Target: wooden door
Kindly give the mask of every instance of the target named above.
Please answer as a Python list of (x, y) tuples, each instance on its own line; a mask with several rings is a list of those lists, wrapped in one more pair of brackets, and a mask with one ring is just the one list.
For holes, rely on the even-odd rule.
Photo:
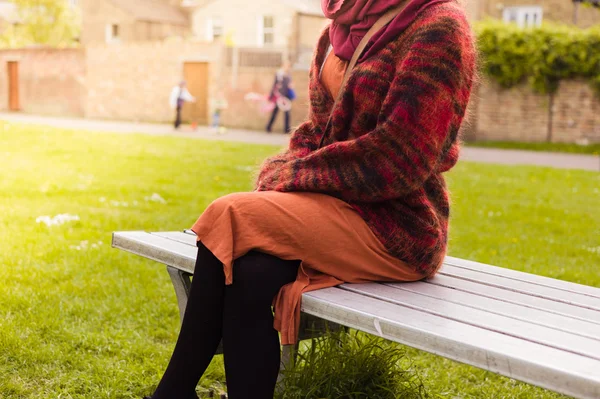
[(18, 62), (14, 61), (9, 61), (7, 65), (8, 67), (8, 76), (9, 110), (12, 111), (20, 111), (19, 88), (19, 73)]
[(184, 65), (184, 78), (187, 83), (187, 87), (189, 91), (198, 100), (194, 103), (185, 103), (183, 110), (183, 121), (190, 123), (196, 123), (200, 125), (206, 125), (209, 123), (208, 112), (208, 103), (209, 65), (205, 62), (186, 62)]

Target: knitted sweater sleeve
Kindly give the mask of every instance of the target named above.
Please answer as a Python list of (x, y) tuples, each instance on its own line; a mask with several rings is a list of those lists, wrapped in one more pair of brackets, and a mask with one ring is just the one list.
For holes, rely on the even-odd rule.
[(430, 22), (418, 28), (413, 36), (407, 54), (396, 64), (396, 72), (377, 119), (376, 128), (356, 139), (333, 143), (303, 156), (290, 158), (278, 165), (276, 171), (258, 185), (259, 190), (323, 192), (347, 201), (378, 202), (401, 197), (421, 187), (436, 169), (444, 153), (456, 142), (458, 131), (468, 103), (474, 72), (474, 49), (472, 39), (467, 23), (446, 16)]
[(283, 165), (289, 161), (307, 156), (311, 152), (316, 150), (318, 146), (317, 139), (314, 133), (313, 125), (311, 121), (306, 121), (297, 128), (292, 135), (287, 150), (264, 161), (261, 167), (257, 181), (257, 187), (263, 182), (271, 181), (274, 173)]

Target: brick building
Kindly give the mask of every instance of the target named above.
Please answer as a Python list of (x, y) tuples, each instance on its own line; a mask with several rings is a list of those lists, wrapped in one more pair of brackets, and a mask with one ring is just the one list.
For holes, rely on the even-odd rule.
[(190, 35), (190, 22), (187, 14), (175, 1), (145, 0), (80, 0), (82, 19), (81, 44), (86, 45), (104, 43), (137, 42), (146, 41), (158, 41), (173, 37), (185, 37)]
[[(308, 75), (306, 70), (318, 36), (326, 21), (320, 14), (320, 0), (258, 0), (253, 14), (238, 0), (213, 0), (187, 1), (182, 4), (177, 0), (79, 0), (84, 16), (83, 48), (70, 50), (30, 49), (0, 51), (0, 67), (9, 72), (0, 74), (0, 110), (19, 110), (30, 113), (144, 121), (169, 121), (173, 116), (167, 102), (170, 89), (184, 77), (199, 102), (187, 105), (186, 120), (203, 124), (210, 122), (212, 98), (218, 93), (225, 94), (230, 106), (222, 115), (225, 126), (263, 129), (268, 115), (261, 114), (259, 105), (246, 100), (248, 93), (266, 94), (270, 89), (276, 69), (286, 55), (297, 61), (293, 76), (298, 98), (294, 104), (293, 123), (298, 125), (307, 115)], [(573, 142), (581, 139), (600, 143), (600, 99), (585, 81), (564, 81), (555, 96), (538, 95), (526, 86), (506, 90), (484, 80), (473, 97), (470, 122), (464, 132), (467, 138), (482, 140), (501, 140)], [(461, 0), (472, 20), (492, 16), (520, 23), (546, 21), (552, 18), (568, 17), (572, 0), (560, 0), (565, 10), (558, 14), (552, 7), (555, 0), (508, 0), (504, 3), (488, 0)], [(182, 28), (184, 20), (189, 21), (187, 40), (162, 40), (173, 26)], [(587, 9), (579, 15), (581, 25), (592, 23), (598, 10)], [(119, 40), (105, 40), (116, 24)], [(155, 11), (142, 9), (150, 2), (163, 12), (158, 17)], [(531, 16), (540, 10), (533, 7), (541, 7), (541, 18)], [(228, 12), (243, 7), (244, 13)]]
[(230, 46), (241, 48), (255, 48), (280, 51), (304, 65), (308, 63), (314, 47), (320, 33), (327, 23), (321, 12), (320, 0), (257, 0), (252, 3), (252, 7), (248, 7), (247, 1), (241, 0), (206, 0), (183, 2), (184, 7), (190, 11), (192, 29), (195, 37), (208, 41), (223, 40)]

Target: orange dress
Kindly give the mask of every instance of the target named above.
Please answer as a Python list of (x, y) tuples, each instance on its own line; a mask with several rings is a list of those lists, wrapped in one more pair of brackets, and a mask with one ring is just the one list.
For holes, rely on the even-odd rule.
[[(324, 194), (300, 192), (290, 193), (265, 191), (232, 194), (218, 199), (211, 204), (192, 227), (198, 238), (223, 264), (227, 284), (234, 284), (232, 270), (235, 260), (252, 250), (263, 252), (287, 260), (301, 260), (296, 281), (282, 288), (274, 301), (275, 315), (274, 327), (281, 333), (281, 340), (284, 345), (297, 343), (302, 293), (347, 283), (361, 283), (375, 281), (416, 281), (426, 278), (409, 265), (391, 255), (356, 211), (348, 204), (336, 198)], [(322, 75), (323, 82), (335, 99), (345, 70), (344, 62), (331, 54), (326, 63)]]

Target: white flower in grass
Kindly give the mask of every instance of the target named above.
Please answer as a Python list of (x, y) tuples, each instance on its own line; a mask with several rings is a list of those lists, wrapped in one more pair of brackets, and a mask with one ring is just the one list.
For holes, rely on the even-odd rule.
[(168, 203), (167, 202), (167, 201), (157, 193), (153, 193), (150, 197), (146, 196), (145, 199), (145, 201), (150, 202), (156, 202), (164, 204)]
[(41, 223), (45, 224), (50, 227), (51, 226), (56, 226), (64, 224), (70, 222), (75, 221), (79, 221), (80, 217), (76, 215), (64, 214), (60, 214), (53, 217), (47, 216), (40, 216), (36, 219), (36, 223)]
[(583, 248), (589, 252), (600, 255), (600, 246), (596, 247), (585, 247)]
[(85, 251), (91, 249), (99, 249), (103, 244), (102, 240), (95, 243), (91, 243), (87, 240), (83, 240), (85, 241), (81, 241), (78, 245), (71, 245), (70, 248), (77, 251)]

